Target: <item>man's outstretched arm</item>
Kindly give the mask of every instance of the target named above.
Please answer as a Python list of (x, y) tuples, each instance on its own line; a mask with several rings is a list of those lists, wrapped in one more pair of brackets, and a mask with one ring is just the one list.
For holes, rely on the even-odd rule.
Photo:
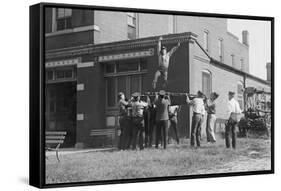
[(173, 53), (180, 47), (180, 43), (178, 42), (177, 46), (173, 47), (169, 52), (169, 54), (171, 57)]

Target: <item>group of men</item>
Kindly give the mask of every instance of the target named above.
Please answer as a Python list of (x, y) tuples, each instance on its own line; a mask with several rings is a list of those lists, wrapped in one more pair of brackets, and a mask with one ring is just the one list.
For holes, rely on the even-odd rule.
[[(195, 147), (195, 139), (197, 147), (201, 147), (201, 130), (204, 119), (206, 114), (207, 114), (206, 126), (206, 130), (207, 142), (215, 143), (216, 139), (214, 129), (216, 118), (216, 99), (220, 96), (216, 92), (212, 92), (209, 99), (200, 91), (197, 92), (197, 97), (192, 100), (188, 102), (192, 107), (193, 115), (192, 119), (191, 134), (191, 147)], [(230, 149), (230, 139), (232, 139), (232, 148), (236, 149), (237, 129), (238, 123), (242, 115), (242, 111), (240, 107), (238, 102), (234, 98), (236, 92), (228, 91), (227, 114), (227, 118), (225, 126), (225, 139), (226, 147)]]
[[(120, 92), (118, 95), (119, 99), (119, 111), (120, 115), (119, 120), (121, 131), (119, 147), (121, 149), (130, 149), (128, 148), (136, 149), (137, 141), (140, 149), (144, 149), (144, 146), (152, 147), (153, 132), (154, 126), (156, 127), (155, 146), (157, 149), (160, 142), (165, 150), (167, 143), (168, 129), (173, 129), (175, 133), (177, 143), (179, 144), (179, 138), (177, 130), (177, 114), (180, 109), (180, 105), (171, 105), (171, 100), (164, 90), (160, 90), (154, 101), (149, 99), (143, 102), (140, 98), (141, 94), (137, 92), (133, 94), (130, 100), (126, 101), (124, 93)], [(212, 92), (209, 99), (200, 91), (198, 91), (197, 95), (194, 99), (190, 100), (186, 93), (186, 99), (184, 104), (189, 104), (192, 108), (193, 113), (191, 129), (191, 137), (190, 141), (191, 147), (201, 147), (201, 131), (203, 122), (206, 114), (207, 114), (206, 126), (207, 142), (215, 143), (216, 141), (214, 129), (216, 118), (216, 100), (219, 96), (216, 92)], [(152, 83), (152, 88), (156, 90), (156, 85), (159, 77), (162, 76), (164, 80), (162, 87), (166, 89), (168, 81), (168, 69), (171, 56), (173, 55), (180, 46), (180, 42), (169, 51), (162, 44), (163, 37), (159, 37), (157, 48), (158, 54), (158, 67)], [(228, 115), (228, 119), (226, 124), (225, 133), (226, 147), (230, 148), (230, 136), (232, 133), (232, 148), (236, 147), (236, 130), (241, 112), (238, 102), (234, 98), (234, 92), (228, 92), (229, 99), (227, 107)]]
[(126, 101), (124, 93), (120, 92), (118, 95), (119, 101), (119, 121), (121, 133), (120, 135), (119, 148), (123, 150), (131, 148), (132, 150), (136, 149), (137, 143), (140, 150), (144, 149), (144, 147), (151, 147), (153, 142), (153, 134), (155, 126), (155, 146), (157, 149), (160, 143), (166, 149), (169, 124), (175, 133), (177, 143), (179, 144), (179, 139), (177, 129), (177, 114), (180, 107), (177, 105), (171, 107), (171, 102), (169, 96), (168, 97), (163, 89), (155, 96), (155, 100), (150, 100), (148, 96), (146, 97), (146, 101), (142, 101), (140, 97), (140, 93), (137, 92), (133, 94), (130, 100)]
[[(146, 101), (142, 101), (140, 93), (133, 93), (130, 100), (126, 100), (124, 93), (120, 92), (118, 95), (119, 101), (119, 121), (121, 132), (120, 134), (119, 149), (123, 150), (130, 149), (135, 149), (138, 147), (141, 151), (145, 147), (151, 147), (153, 142), (153, 133), (155, 127), (155, 148), (158, 148), (160, 143), (166, 149), (169, 138), (168, 133), (169, 129), (173, 130), (178, 145), (179, 143), (179, 139), (177, 127), (177, 116), (181, 106), (177, 105), (171, 105), (171, 100), (164, 90), (160, 90), (154, 100), (150, 100), (148, 95)], [(190, 143), (191, 147), (201, 147), (201, 132), (203, 121), (207, 115), (206, 124), (206, 128), (207, 142), (214, 143), (216, 142), (214, 127), (216, 119), (216, 100), (219, 96), (216, 92), (212, 92), (209, 99), (200, 91), (198, 91), (196, 97), (190, 100), (186, 93), (185, 104), (192, 106), (192, 113), (193, 111), (192, 119)], [(225, 133), (226, 147), (230, 149), (230, 140), (232, 137), (232, 147), (236, 149), (236, 126), (238, 125), (239, 117), (242, 112), (238, 103), (234, 98), (235, 92), (228, 92), (229, 99), (227, 107), (228, 119), (225, 128)]]

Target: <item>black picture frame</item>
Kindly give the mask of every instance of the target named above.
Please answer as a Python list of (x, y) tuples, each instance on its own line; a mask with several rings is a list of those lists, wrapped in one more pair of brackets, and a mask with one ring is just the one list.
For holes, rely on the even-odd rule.
[[(40, 188), (48, 188), (74, 186), (97, 185), (107, 184), (130, 183), (156, 181), (163, 181), (185, 179), (191, 179), (217, 177), (240, 176), (250, 175), (269, 174), (274, 173), (275, 165), (274, 156), (275, 158), (274, 145), (274, 90), (274, 37), (274, 17), (253, 16), (243, 15), (219, 14), (175, 11), (165, 10), (140, 9), (134, 8), (108, 7), (101, 6), (68, 4), (50, 3), (42, 3), (30, 6), (30, 55), (30, 101), (30, 129), (29, 133), (30, 137), (29, 142), (30, 142), (29, 147), (30, 151), (29, 158), (29, 175), (30, 185)], [(267, 21), (271, 22), (271, 101), (272, 105), (271, 140), (271, 170), (257, 171), (237, 172), (210, 174), (205, 174), (178, 176), (134, 179), (97, 181), (81, 182), (66, 183), (50, 184), (46, 184), (45, 179), (45, 121), (45, 69), (44, 65), (45, 61), (45, 10), (47, 7), (60, 8), (93, 9), (97, 10), (112, 11), (137, 12), (144, 13), (172, 14), (179, 15), (223, 18), (242, 19)]]

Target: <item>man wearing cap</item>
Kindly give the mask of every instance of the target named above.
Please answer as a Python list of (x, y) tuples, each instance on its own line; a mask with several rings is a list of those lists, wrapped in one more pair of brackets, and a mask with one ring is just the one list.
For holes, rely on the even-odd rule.
[(216, 119), (216, 101), (215, 101), (219, 96), (220, 95), (215, 92), (212, 92), (210, 96), (210, 99), (206, 99), (205, 102), (205, 106), (207, 113), (206, 131), (207, 138), (207, 142), (211, 142), (212, 143), (216, 142), (215, 134), (214, 131), (214, 127)]
[(158, 41), (158, 68), (154, 76), (154, 79), (152, 85), (153, 89), (157, 88), (156, 87), (157, 82), (159, 77), (162, 75), (164, 79), (164, 82), (163, 87), (166, 87), (167, 83), (168, 73), (169, 62), (170, 58), (173, 54), (178, 48), (180, 45), (180, 43), (179, 43), (168, 52), (167, 51), (166, 47), (162, 46), (161, 45), (162, 37), (160, 37)]
[(199, 92), (198, 90), (197, 95), (194, 99), (190, 101), (187, 95), (187, 103), (191, 105), (192, 107), (193, 113), (191, 131), (191, 147), (194, 147), (195, 145), (195, 138), (196, 140), (197, 147), (201, 146), (200, 142), (201, 136), (201, 130), (204, 117), (205, 113), (204, 99), (204, 95), (200, 90)]
[(129, 102), (125, 100), (125, 96), (123, 92), (119, 92), (118, 95), (119, 104), (118, 102), (119, 110), (119, 122), (121, 134), (120, 132), (120, 138), (118, 148), (122, 150), (127, 149), (129, 146), (129, 139), (130, 117), (128, 114), (128, 107), (130, 106)]
[(234, 99), (235, 93), (231, 91), (228, 94), (229, 100), (227, 106), (227, 112), (228, 120), (225, 127), (225, 133), (226, 147), (229, 148), (230, 148), (230, 132), (232, 135), (232, 148), (236, 149), (236, 130), (238, 123), (240, 119), (238, 118), (240, 117), (242, 112), (240, 108), (239, 103)]
[[(158, 148), (158, 145), (159, 141), (161, 138), (162, 137), (164, 150), (165, 148), (166, 150), (166, 145), (167, 133), (169, 116), (168, 113), (168, 108), (170, 104), (170, 100), (169, 97), (165, 98), (165, 96), (166, 92), (164, 90), (160, 90), (159, 93), (159, 94), (155, 101), (156, 111), (156, 140), (155, 147)], [(163, 137), (161, 136), (162, 133)]]
[(141, 151), (144, 147), (143, 148), (144, 130), (144, 111), (148, 106), (148, 104), (140, 100), (140, 93), (136, 92), (132, 95), (133, 98), (131, 103), (132, 107), (133, 124), (132, 143), (132, 149), (136, 149), (136, 142), (138, 138), (138, 144)]

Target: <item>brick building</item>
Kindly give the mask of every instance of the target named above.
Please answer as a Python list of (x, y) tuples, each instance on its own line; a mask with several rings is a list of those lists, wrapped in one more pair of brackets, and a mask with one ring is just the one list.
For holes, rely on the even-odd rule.
[[(122, 91), (128, 96), (135, 91), (151, 91), (151, 82), (157, 67), (157, 57), (156, 46), (159, 35), (163, 35), (165, 46), (169, 49), (179, 41), (182, 45), (171, 59), (171, 65), (169, 69), (169, 91), (194, 93), (201, 89), (208, 96), (212, 90), (220, 94), (217, 114), (218, 118), (225, 118), (225, 105), (227, 101), (227, 92), (231, 90), (237, 92), (237, 98), (243, 108), (243, 97), (242, 88), (250, 86), (259, 87), (270, 91), (270, 83), (249, 74), (249, 35), (247, 31), (242, 32), (242, 42), (234, 35), (227, 31), (227, 19), (221, 18), (215, 18), (139, 13), (114, 12), (110, 11), (46, 8), (45, 15), (46, 83), (46, 130), (68, 130), (68, 136), (65, 146), (102, 146), (102, 142), (90, 135), (94, 129), (118, 129), (117, 92)], [(190, 110), (189, 106), (184, 106), (179, 116), (179, 129), (181, 137), (189, 137), (190, 129)], [(210, 63), (210, 56), (215, 60)]]

